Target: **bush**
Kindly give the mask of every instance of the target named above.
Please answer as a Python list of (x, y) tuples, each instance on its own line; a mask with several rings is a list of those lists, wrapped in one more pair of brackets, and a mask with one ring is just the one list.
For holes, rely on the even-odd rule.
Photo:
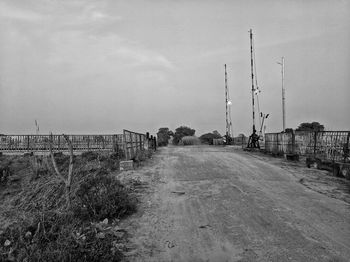
[(199, 138), (198, 138), (194, 136), (186, 136), (182, 138), (179, 144), (182, 145), (186, 146), (187, 145), (199, 145), (200, 143), (200, 142)]
[(82, 158), (88, 160), (86, 161), (90, 161), (98, 159), (98, 153), (93, 151), (86, 151), (88, 152), (83, 152), (81, 155)]
[(185, 126), (179, 126), (175, 131), (173, 139), (173, 144), (177, 145), (181, 140), (183, 137), (188, 136), (194, 136), (195, 132), (195, 130)]
[(95, 175), (87, 177), (80, 185), (76, 193), (76, 203), (74, 209), (75, 214), (82, 219), (101, 220), (107, 218), (121, 218), (136, 211), (136, 200), (124, 186), (120, 181), (108, 175), (105, 170), (102, 170)]
[(165, 127), (163, 128), (159, 128), (158, 132), (157, 133), (157, 138), (158, 146), (167, 146), (171, 135), (173, 135), (173, 132), (169, 130), (170, 129)]
[(7, 228), (0, 236), (0, 261), (121, 261), (122, 251), (114, 247), (118, 239), (112, 232), (103, 233), (102, 237), (99, 229), (90, 224), (83, 224), (69, 213), (45, 212), (38, 212), (31, 221), (22, 221)]
[(217, 134), (211, 133), (208, 133), (204, 134), (199, 138), (202, 143), (206, 144), (213, 145), (213, 139), (217, 139), (221, 138), (221, 136)]

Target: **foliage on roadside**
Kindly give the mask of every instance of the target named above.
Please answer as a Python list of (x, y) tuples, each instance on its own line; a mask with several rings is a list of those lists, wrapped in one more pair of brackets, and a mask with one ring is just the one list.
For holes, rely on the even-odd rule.
[(121, 261), (123, 256), (120, 243), (118, 246), (117, 242), (121, 242), (120, 237), (111, 230), (103, 231), (93, 224), (87, 223), (82, 223), (70, 213), (63, 213), (48, 211), (36, 213), (31, 220), (21, 221), (7, 228), (0, 236), (0, 260), (3, 261)]
[(167, 146), (171, 135), (172, 136), (173, 136), (173, 132), (168, 129), (170, 128), (164, 127), (163, 128), (159, 128), (158, 133), (157, 131), (157, 136), (158, 146)]
[(79, 188), (76, 192), (77, 200), (74, 209), (74, 214), (83, 220), (100, 220), (106, 218), (121, 218), (133, 213), (136, 211), (136, 199), (132, 197), (130, 193), (120, 181), (108, 175), (107, 171), (102, 169), (93, 176), (89, 176), (81, 183)]
[(324, 131), (325, 128), (324, 125), (323, 125), (318, 122), (303, 122), (305, 123), (301, 123), (296, 130), (297, 131)]
[[(3, 214), (8, 215), (13, 224), (0, 231), (0, 261), (121, 261), (125, 247), (122, 243), (126, 241), (124, 233), (114, 229), (115, 225), (105, 224), (102, 227), (98, 221), (109, 219), (109, 221), (116, 221), (136, 211), (136, 196), (118, 180), (108, 173), (119, 167), (119, 161), (112, 155), (88, 153), (83, 156), (75, 156), (71, 192), (72, 208), (67, 210), (66, 206), (64, 184), (55, 174), (50, 165), (46, 166), (45, 172), (38, 176), (34, 175), (35, 169), (31, 169), (31, 160), (34, 156), (9, 158), (14, 160), (14, 165), (7, 165), (12, 174), (17, 172), (17, 160), (20, 165), (21, 169), (15, 184), (10, 179), (5, 188), (9, 193), (17, 192), (10, 197), (3, 195)], [(59, 170), (66, 172), (69, 167), (69, 157), (61, 154), (55, 156)], [(0, 164), (6, 163), (3, 159)]]
[(206, 144), (213, 145), (213, 139), (218, 139), (222, 137), (218, 134), (214, 133), (207, 133), (202, 135), (199, 138), (201, 142), (201, 143)]
[(188, 136), (194, 136), (195, 132), (195, 130), (185, 126), (179, 126), (175, 131), (173, 140), (173, 144), (175, 145), (179, 144), (179, 143), (183, 137)]

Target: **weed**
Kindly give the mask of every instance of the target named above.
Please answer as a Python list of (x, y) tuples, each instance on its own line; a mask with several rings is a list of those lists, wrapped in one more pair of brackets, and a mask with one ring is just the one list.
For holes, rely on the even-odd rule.
[(122, 251), (114, 247), (114, 243), (120, 240), (111, 232), (105, 232), (101, 234), (98, 229), (91, 224), (83, 224), (70, 213), (46, 212), (40, 212), (35, 214), (31, 221), (22, 221), (7, 228), (0, 236), (0, 260), (3, 261), (120, 261), (122, 257)]
[(131, 195), (129, 190), (118, 180), (108, 175), (106, 170), (101, 169), (98, 173), (93, 176), (88, 176), (80, 185), (76, 193), (76, 203), (74, 209), (75, 214), (82, 219), (100, 220), (106, 218), (121, 218), (136, 211), (136, 199)]

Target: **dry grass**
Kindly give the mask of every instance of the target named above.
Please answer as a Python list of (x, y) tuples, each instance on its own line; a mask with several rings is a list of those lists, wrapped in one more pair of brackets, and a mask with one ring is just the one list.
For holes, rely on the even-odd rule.
[[(31, 156), (0, 156), (0, 166), (9, 166), (10, 174), (6, 182), (0, 185), (0, 220), (1, 224), (0, 231), (0, 261), (12, 260), (17, 261), (64, 261), (120, 261), (122, 257), (122, 248), (120, 234), (113, 231), (113, 224), (109, 223), (108, 230), (96, 229), (90, 221), (101, 220), (106, 216), (119, 218), (136, 211), (136, 203), (133, 195), (119, 182), (112, 179), (109, 173), (119, 167), (119, 162), (108, 155), (99, 156), (95, 158), (92, 154), (74, 157), (74, 166), (71, 191), (72, 209), (66, 210), (65, 186), (55, 173), (50, 165), (42, 165)], [(108, 200), (101, 195), (98, 202), (89, 204), (93, 214), (83, 218), (75, 213), (77, 206), (83, 208), (86, 195), (92, 197), (97, 191), (92, 188), (104, 189)], [(61, 172), (66, 172), (69, 165), (69, 156), (61, 155), (56, 155), (57, 164)], [(45, 171), (36, 172), (38, 168)]]

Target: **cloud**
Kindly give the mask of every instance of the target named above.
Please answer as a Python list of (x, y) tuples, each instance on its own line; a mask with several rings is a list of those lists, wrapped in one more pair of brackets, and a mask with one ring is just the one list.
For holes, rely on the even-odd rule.
[(132, 67), (152, 68), (169, 69), (173, 69), (176, 67), (166, 57), (156, 52), (152, 51), (133, 45), (125, 45), (127, 46), (122, 46), (116, 49), (115, 54), (118, 57), (124, 58), (129, 60), (129, 66)]
[(10, 5), (5, 2), (0, 2), (0, 18), (3, 18), (13, 20), (17, 20), (27, 22), (37, 22), (42, 20), (48, 16), (44, 15), (30, 10), (22, 9), (16, 7), (12, 5)]

